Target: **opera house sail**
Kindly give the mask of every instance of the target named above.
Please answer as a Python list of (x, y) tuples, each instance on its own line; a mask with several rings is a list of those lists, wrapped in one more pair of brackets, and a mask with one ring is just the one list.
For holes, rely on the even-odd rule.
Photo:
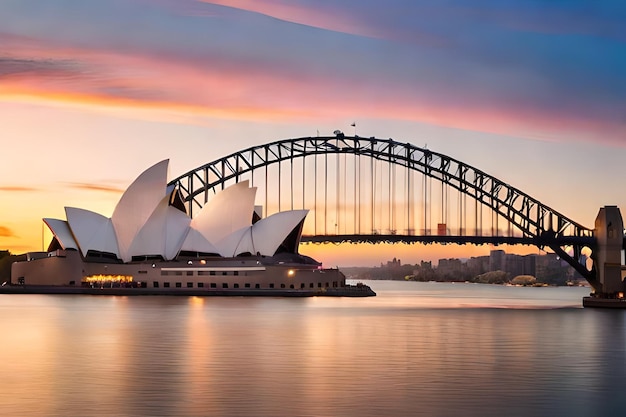
[(65, 207), (66, 219), (42, 219), (53, 235), (47, 251), (28, 253), (25, 261), (12, 264), (11, 283), (2, 287), (2, 292), (34, 292), (49, 293), (236, 295), (326, 295), (359, 296), (375, 295), (368, 286), (347, 286), (344, 275), (337, 269), (326, 269), (318, 262), (297, 252), (307, 210), (284, 211), (259, 219), (255, 212), (256, 189), (246, 181), (239, 182), (216, 194), (191, 219), (179, 190), (167, 184), (168, 160), (164, 160), (147, 169), (126, 189), (110, 217), (87, 210), (71, 207)]

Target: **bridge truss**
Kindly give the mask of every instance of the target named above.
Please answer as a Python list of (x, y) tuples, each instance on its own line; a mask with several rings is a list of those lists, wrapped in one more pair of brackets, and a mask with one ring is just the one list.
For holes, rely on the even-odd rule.
[(281, 140), (249, 148), (218, 159), (184, 174), (169, 183), (179, 188), (191, 216), (218, 191), (233, 183), (248, 180), (258, 188), (257, 197), (267, 214), (287, 209), (310, 208), (302, 240), (313, 242), (387, 242), (529, 244), (551, 249), (593, 284), (596, 276), (594, 268), (588, 269), (583, 254), (585, 246), (594, 251), (595, 241), (592, 230), (577, 223), (518, 189), (468, 164), (443, 154), (390, 139), (349, 137), (339, 134), (331, 137), (310, 137)]

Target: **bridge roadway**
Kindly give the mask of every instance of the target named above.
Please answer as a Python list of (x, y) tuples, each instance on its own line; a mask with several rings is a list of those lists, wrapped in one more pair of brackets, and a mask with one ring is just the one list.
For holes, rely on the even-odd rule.
[(368, 235), (358, 234), (347, 234), (345, 235), (302, 235), (301, 241), (313, 243), (422, 243), (429, 244), (433, 243), (450, 244), (471, 244), (480, 245), (487, 244), (532, 245), (540, 247), (548, 247), (557, 243), (564, 246), (575, 245), (590, 246), (592, 248), (595, 242), (595, 237), (585, 236), (560, 236), (558, 237), (550, 236), (513, 237), (509, 236), (466, 236), (444, 235), (435, 235), (411, 236), (396, 234), (374, 234)]

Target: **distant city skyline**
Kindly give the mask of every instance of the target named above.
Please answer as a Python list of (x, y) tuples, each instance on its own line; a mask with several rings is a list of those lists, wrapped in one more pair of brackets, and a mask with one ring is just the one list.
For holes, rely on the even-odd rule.
[(395, 257), (391, 260), (385, 262), (381, 262), (380, 267), (369, 268), (365, 267), (345, 268), (344, 272), (352, 279), (414, 280), (419, 281), (459, 282), (465, 281), (488, 284), (518, 283), (548, 285), (588, 285), (587, 281), (569, 265), (555, 254), (551, 253), (519, 255), (512, 253), (507, 253), (501, 249), (492, 250), (486, 255), (473, 257), (465, 259), (453, 258), (440, 258), (437, 262), (421, 260), (416, 263), (406, 263)]
[[(625, 206), (623, 163), (626, 158), (626, 32), (626, 5), (621, 1), (573, 0), (547, 3), (530, 0), (505, 2), (454, 0), (445, 4), (432, 0), (369, 1), (356, 7), (353, 1), (221, 0), (100, 0), (91, 2), (11, 0), (0, 3), (0, 123), (4, 159), (0, 167), (0, 248), (16, 253), (42, 249), (42, 217), (64, 218), (64, 206), (83, 207), (109, 216), (125, 187), (147, 167), (169, 157), (173, 177), (238, 150), (278, 139), (331, 134), (335, 130), (413, 143), (457, 158), (501, 179), (590, 228), (601, 205)], [(300, 251), (330, 265), (375, 265), (395, 253), (405, 260), (484, 255), (490, 247), (417, 245), (303, 245)], [(518, 247), (505, 250), (526, 253), (537, 252), (536, 248)]]

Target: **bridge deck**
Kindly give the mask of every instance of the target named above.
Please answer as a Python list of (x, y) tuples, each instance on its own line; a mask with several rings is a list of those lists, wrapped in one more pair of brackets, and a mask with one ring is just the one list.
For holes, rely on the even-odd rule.
[(469, 244), (481, 245), (486, 244), (517, 244), (526, 245), (547, 246), (556, 242), (560, 245), (570, 245), (574, 244), (583, 245), (592, 245), (595, 241), (593, 237), (562, 236), (557, 238), (541, 237), (520, 237), (498, 236), (463, 236), (441, 235), (410, 236), (400, 235), (384, 235), (380, 234), (366, 235), (360, 235), (351, 234), (347, 235), (303, 235), (301, 241), (315, 243), (424, 243), (428, 244), (432, 243)]

